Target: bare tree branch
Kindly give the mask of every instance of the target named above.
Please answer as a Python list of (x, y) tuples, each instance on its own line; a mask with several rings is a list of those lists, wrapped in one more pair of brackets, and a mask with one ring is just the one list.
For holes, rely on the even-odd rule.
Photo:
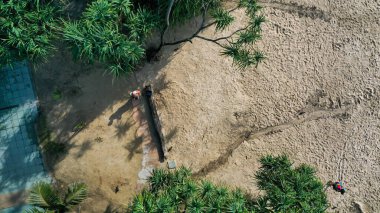
[[(208, 5), (203, 7), (205, 8), (204, 9), (202, 15), (202, 22), (199, 28), (194, 34), (187, 38), (173, 42), (164, 43), (162, 40), (163, 40), (163, 35), (162, 37), (161, 44), (158, 50), (160, 50), (162, 46), (175, 45), (185, 42), (191, 42), (192, 39), (196, 37), (207, 41), (210, 41), (222, 47), (224, 47), (217, 41), (225, 39), (226, 40), (234, 35), (239, 32), (244, 30), (248, 28), (248, 26), (244, 28), (238, 30), (231, 34), (230, 36), (218, 38), (216, 39), (211, 39), (201, 36), (197, 35), (205, 29), (215, 24), (216, 23), (215, 21), (210, 23), (206, 25), (205, 24), (207, 12), (207, 9)], [(240, 7), (238, 6), (228, 11), (229, 13), (234, 11), (238, 9)]]
[(162, 33), (161, 32), (160, 42), (160, 46), (159, 46), (157, 51), (159, 51), (162, 47), (164, 45), (163, 38), (164, 40), (164, 36), (170, 25), (170, 15), (174, 4), (176, 0), (170, 0), (169, 6), (167, 10), (166, 17), (166, 25)]
[(230, 35), (228, 36), (218, 38), (214, 39), (207, 38), (202, 36), (196, 36), (196, 37), (209, 41), (216, 42), (222, 40), (227, 40), (239, 32), (246, 30), (249, 26), (249, 25), (245, 27), (238, 30), (237, 30)]
[(197, 35), (194, 37), (198, 38), (208, 41), (212, 42), (220, 46), (221, 47), (225, 47), (223, 45), (216, 41), (215, 40), (204, 37)]
[(187, 38), (177, 41), (173, 42), (163, 43), (163, 46), (171, 45), (175, 45), (181, 43), (189, 41), (191, 42), (191, 38), (192, 39), (197, 35), (204, 29), (205, 29), (205, 28), (204, 24), (206, 19), (207, 8), (205, 5), (204, 10), (202, 14), (202, 21), (199, 29), (191, 36)]

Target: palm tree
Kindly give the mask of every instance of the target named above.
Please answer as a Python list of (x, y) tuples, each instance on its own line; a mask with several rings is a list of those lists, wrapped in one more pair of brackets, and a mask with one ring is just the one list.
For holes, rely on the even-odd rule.
[(182, 167), (174, 171), (170, 171), (162, 169), (154, 170), (149, 180), (149, 187), (145, 189), (137, 195), (129, 206), (127, 212), (140, 213), (155, 212), (188, 212), (192, 213), (211, 212), (245, 213), (252, 212), (262, 213), (283, 212), (324, 212), (327, 207), (326, 195), (323, 190), (323, 185), (315, 175), (315, 170), (309, 166), (305, 165), (295, 168), (292, 167), (292, 162), (285, 156), (274, 157), (272, 156), (266, 156), (261, 159), (262, 168), (257, 172), (258, 188), (265, 191), (264, 195), (254, 198), (250, 197), (239, 189), (231, 190), (227, 187), (217, 185), (205, 180), (197, 181), (191, 177), (191, 172), (189, 169)]
[(34, 61), (48, 57), (49, 51), (53, 49), (52, 40), (57, 36), (58, 20), (58, 12), (57, 7), (53, 6), (52, 0), (41, 1), (39, 0), (25, 0), (21, 1), (0, 1), (0, 65), (9, 65), (15, 61), (27, 59)]
[[(259, 11), (263, 8), (259, 5), (257, 0), (241, 0), (237, 1), (237, 7), (230, 10), (225, 10), (221, 0), (185, 0), (181, 1), (175, 1), (174, 6), (169, 3), (174, 1), (162, 1), (163, 6), (166, 16), (166, 27), (161, 33), (161, 43), (158, 50), (163, 46), (172, 45), (190, 41), (194, 38), (202, 39), (216, 44), (223, 48), (221, 54), (231, 57), (233, 60), (233, 64), (242, 69), (246, 68), (252, 65), (258, 66), (264, 58), (263, 55), (258, 55), (258, 50), (253, 46), (257, 41), (261, 39), (262, 24), (265, 20), (264, 16), (259, 14)], [(192, 36), (178, 41), (165, 43), (162, 38), (170, 24), (174, 25), (183, 23), (184, 21), (199, 15), (202, 14), (202, 24)], [(235, 31), (228, 36), (224, 36), (217, 38), (210, 38), (199, 35), (202, 31), (211, 26), (215, 25), (215, 31), (223, 31), (234, 22), (235, 19), (231, 12), (239, 8), (244, 9), (248, 20), (246, 26)], [(210, 23), (205, 25), (205, 18), (208, 14), (211, 19)]]
[[(228, 10), (223, 8), (222, 0), (197, 0), (165, 1), (143, 1), (121, 0), (95, 0), (88, 4), (80, 19), (76, 21), (65, 20), (63, 26), (63, 38), (69, 44), (75, 57), (89, 62), (98, 61), (106, 64), (110, 73), (116, 76), (133, 71), (136, 66), (140, 64), (144, 56), (150, 57), (152, 52), (157, 53), (163, 46), (174, 45), (190, 41), (194, 38), (202, 39), (216, 44), (223, 48), (222, 54), (232, 57), (235, 65), (242, 69), (252, 65), (258, 65), (264, 58), (254, 53), (254, 45), (261, 37), (261, 26), (265, 18), (257, 13), (261, 9), (256, 0), (239, 0), (234, 9)], [(183, 25), (187, 21), (202, 14), (202, 24), (191, 37), (169, 42), (164, 41), (165, 33), (169, 27)], [(215, 31), (222, 31), (228, 28), (235, 20), (231, 12), (239, 8), (244, 9), (249, 20), (246, 26), (226, 36), (215, 38), (207, 38), (199, 34), (208, 27), (215, 26)], [(149, 35), (155, 31), (160, 31), (160, 43), (158, 48), (151, 47), (147, 49), (154, 50), (146, 52), (146, 42)], [(211, 17), (210, 23), (206, 24), (206, 17)]]
[(43, 182), (38, 182), (32, 187), (29, 198), (28, 203), (34, 206), (34, 207), (26, 211), (31, 213), (38, 212), (56, 212), (61, 213), (69, 211), (74, 207), (82, 202), (87, 196), (87, 186), (83, 183), (74, 183), (69, 185), (67, 191), (62, 198), (59, 194), (49, 183)]
[(127, 211), (128, 212), (138, 213), (149, 212), (189, 212), (193, 213), (204, 212), (248, 212), (248, 209), (253, 209), (247, 206), (249, 203), (243, 193), (238, 190), (232, 191), (225, 187), (217, 186), (207, 181), (203, 181), (199, 182), (191, 178), (191, 172), (188, 168), (182, 167), (174, 171), (170, 171), (162, 169), (154, 170), (149, 180), (149, 188), (145, 189), (134, 198)]
[(270, 156), (263, 157), (260, 161), (262, 166), (257, 173), (256, 177), (259, 189), (266, 191), (266, 195), (263, 196), (258, 205), (263, 211), (258, 212), (266, 212), (267, 209), (273, 209), (274, 212), (324, 212), (328, 206), (326, 195), (324, 191), (324, 186), (320, 180), (315, 175), (316, 172), (314, 168), (304, 164), (293, 169), (292, 163), (286, 155), (276, 157)]
[(128, 0), (98, 0), (92, 2), (85, 10), (81, 19), (77, 21), (64, 21), (64, 27), (63, 37), (70, 45), (75, 58), (79, 59), (83, 59), (89, 62), (98, 61), (105, 63), (108, 67), (109, 72), (115, 76), (119, 76), (124, 73), (132, 71), (134, 67), (140, 63), (145, 54), (144, 44), (143, 43), (148, 35), (149, 35), (157, 24), (157, 18), (152, 12), (144, 8), (133, 9), (132, 1)]

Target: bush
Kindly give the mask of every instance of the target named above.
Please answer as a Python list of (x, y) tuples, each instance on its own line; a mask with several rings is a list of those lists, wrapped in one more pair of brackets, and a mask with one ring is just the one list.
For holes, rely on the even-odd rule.
[(203, 180), (199, 181), (191, 178), (191, 171), (183, 167), (172, 172), (161, 169), (154, 170), (149, 180), (149, 187), (145, 189), (135, 197), (129, 206), (127, 212), (227, 212), (324, 212), (328, 206), (322, 183), (315, 176), (315, 171), (311, 167), (304, 165), (296, 168), (292, 168), (292, 164), (286, 156), (272, 157), (274, 156), (266, 156), (261, 159), (262, 166), (256, 176), (259, 188), (265, 191), (265, 195), (253, 199), (244, 193), (239, 189), (232, 190), (223, 186), (218, 186), (208, 181)]
[(272, 156), (267, 156), (260, 159), (261, 165), (262, 165), (256, 175), (258, 182), (258, 187), (266, 192), (266, 195), (260, 198), (261, 202), (265, 204), (265, 208), (269, 208), (275, 212), (323, 212), (327, 209), (328, 205), (325, 192), (324, 191), (324, 186), (321, 182), (315, 175), (315, 169), (305, 164), (295, 168), (292, 167), (292, 162), (285, 156), (274, 157)]
[[(159, 47), (151, 52), (158, 52), (163, 46), (177, 44), (189, 41), (195, 37), (208, 41), (213, 42), (223, 48), (222, 54), (232, 57), (235, 65), (242, 69), (252, 65), (257, 65), (264, 59), (264, 55), (253, 46), (261, 37), (261, 25), (265, 19), (257, 13), (261, 9), (256, 0), (239, 0), (236, 8), (228, 11), (222, 7), (223, 0), (179, 0), (161, 1), (145, 0), (141, 1), (135, 0), (95, 0), (88, 4), (80, 19), (62, 21), (59, 17), (57, 0), (29, 0), (19, 1), (11, 0), (0, 2), (0, 65), (11, 64), (15, 61), (28, 59), (33, 62), (47, 57), (49, 53), (53, 48), (52, 42), (63, 30), (63, 37), (69, 44), (75, 58), (90, 62), (99, 61), (106, 64), (112, 74), (116, 76), (133, 71), (145, 56), (145, 43), (149, 35), (155, 30), (161, 31), (161, 41)], [(216, 31), (223, 31), (235, 21), (230, 12), (239, 8), (244, 8), (249, 21), (246, 26), (234, 32), (230, 36), (217, 38), (206, 38), (199, 35), (204, 29), (215, 25)], [(166, 30), (174, 25), (182, 25), (187, 21), (202, 14), (202, 24), (191, 37), (173, 42), (165, 42), (164, 37)], [(206, 16), (211, 17), (210, 23), (206, 24)]]
[[(240, 0), (235, 9), (241, 8), (245, 8), (246, 14), (249, 19), (247, 26), (232, 33), (230, 36), (218, 38), (206, 38), (198, 35), (205, 29), (211, 26), (215, 25), (217, 31), (223, 31), (234, 22), (234, 18), (231, 14), (232, 10), (228, 11), (222, 8), (222, 0), (199, 0), (157, 1), (105, 0), (94, 0), (86, 9), (83, 14), (81, 19), (77, 21), (64, 21), (64, 38), (70, 45), (76, 58), (87, 60), (88, 62), (99, 61), (107, 64), (111, 73), (116, 76), (133, 71), (145, 56), (145, 43), (149, 35), (155, 30), (161, 31), (161, 41), (159, 47), (153, 52), (157, 52), (164, 46), (177, 44), (189, 41), (195, 37), (215, 43), (223, 48), (222, 54), (232, 57), (235, 65), (241, 68), (245, 68), (251, 65), (256, 65), (264, 59), (264, 55), (253, 47), (256, 41), (261, 38), (261, 25), (265, 19), (257, 13), (261, 8), (255, 0)], [(200, 15), (203, 17), (202, 24), (191, 37), (185, 39), (172, 42), (164, 42), (164, 36), (167, 29), (174, 25), (181, 25), (186, 21)], [(209, 24), (205, 24), (207, 14), (212, 18)]]
[(63, 191), (57, 189), (50, 184), (46, 182), (38, 182), (33, 185), (29, 195), (28, 202), (32, 207), (24, 211), (27, 213), (38, 213), (55, 212), (60, 213), (69, 212), (73, 212), (74, 208), (87, 198), (88, 194), (87, 189), (87, 185), (83, 183), (73, 183), (69, 185), (66, 192), (61, 192)]
[(232, 190), (222, 186), (217, 186), (207, 181), (198, 182), (192, 179), (191, 178), (191, 171), (188, 169), (183, 167), (173, 172), (170, 172), (162, 169), (154, 170), (152, 175), (149, 180), (150, 185), (149, 189), (144, 190), (134, 198), (127, 211), (136, 213), (143, 212), (249, 212), (249, 204), (245, 196), (240, 189)]
[(58, 13), (56, 7), (52, 5), (52, 1), (45, 1), (43, 3), (38, 0), (22, 0), (24, 1), (9, 0), (9, 1), (0, 1), (0, 66), (7, 65), (11, 65), (13, 62), (28, 59), (34, 61), (42, 59), (48, 56), (49, 52), (53, 49), (52, 40), (56, 37), (57, 29)]
[(108, 64), (110, 71), (113, 75), (118, 76), (123, 73), (131, 71), (140, 61), (144, 57), (145, 51), (143, 46), (143, 42), (157, 23), (157, 17), (151, 12), (143, 8), (135, 8), (129, 0), (99, 0), (92, 2), (84, 12), (80, 21), (64, 21), (64, 39), (71, 44), (74, 56), (78, 58), (84, 59), (90, 62), (99, 61)]

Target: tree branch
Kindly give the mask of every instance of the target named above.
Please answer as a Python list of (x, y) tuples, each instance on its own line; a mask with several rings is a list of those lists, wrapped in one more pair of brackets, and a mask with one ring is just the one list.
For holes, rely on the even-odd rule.
[(186, 42), (188, 41), (191, 42), (191, 38), (192, 39), (196, 36), (204, 29), (205, 29), (205, 28), (204, 24), (206, 19), (207, 7), (205, 7), (203, 12), (202, 15), (202, 21), (200, 27), (193, 35), (189, 37), (178, 41), (166, 43), (162, 43), (164, 44), (161, 46), (174, 45), (181, 43)]
[(204, 37), (197, 35), (195, 37), (208, 41), (212, 42), (220, 46), (221, 47), (225, 47), (223, 45), (216, 41), (215, 40)]
[[(219, 39), (211, 39), (201, 36), (198, 35), (200, 32), (216, 23), (215, 21), (210, 23), (206, 25), (205, 24), (207, 9), (208, 5), (204, 7), (204, 10), (202, 16), (202, 22), (198, 30), (191, 36), (187, 38), (173, 42), (163, 43), (162, 41), (162, 46), (175, 45), (185, 42), (191, 42), (192, 39), (196, 37), (204, 40), (212, 42), (222, 47), (224, 47), (217, 41), (221, 40), (226, 39), (226, 40), (234, 35), (239, 32), (248, 28), (248, 26), (244, 28), (238, 30), (231, 34), (230, 36), (218, 38)], [(229, 13), (239, 9), (239, 6), (236, 7), (228, 11)], [(161, 47), (160, 45), (160, 47), (159, 50)]]
[[(164, 42), (164, 36), (170, 26), (170, 16), (172, 9), (173, 6), (176, 0), (171, 0), (167, 11), (166, 18), (166, 25), (164, 30), (162, 31), (160, 39), (160, 44), (158, 48), (157, 47), (156, 52), (160, 51), (163, 46), (176, 45), (185, 42), (192, 42), (191, 40), (196, 37), (204, 40), (212, 42), (220, 46), (220, 48), (224, 46), (217, 41), (223, 40), (227, 40), (237, 33), (244, 30), (248, 28), (249, 26), (246, 27), (238, 30), (231, 34), (230, 36), (222, 37), (216, 39), (212, 39), (201, 36), (199, 36), (199, 33), (211, 26), (217, 23), (214, 21), (206, 25), (205, 26), (206, 17), (208, 9), (208, 5), (203, 5), (202, 21), (200, 26), (198, 30), (193, 34), (190, 37), (176, 41), (172, 42)], [(227, 11), (230, 13), (240, 8), (241, 7), (237, 6)]]
[(170, 0), (169, 6), (166, 14), (166, 25), (164, 29), (161, 33), (160, 40), (160, 45), (157, 50), (157, 53), (162, 47), (163, 45), (164, 47), (164, 41), (163, 43), (164, 36), (170, 25), (170, 16), (174, 2), (177, 0)]
[(216, 42), (222, 40), (227, 40), (239, 32), (240, 32), (247, 29), (249, 26), (248, 24), (247, 26), (238, 30), (237, 30), (230, 35), (228, 36), (218, 38), (214, 39), (207, 38), (202, 36), (196, 36), (199, 38), (209, 41)]

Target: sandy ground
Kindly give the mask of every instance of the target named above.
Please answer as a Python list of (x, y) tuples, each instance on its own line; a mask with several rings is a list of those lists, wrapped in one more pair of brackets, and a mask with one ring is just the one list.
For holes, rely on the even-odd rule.
[[(81, 206), (84, 212), (100, 212), (126, 204), (138, 188), (138, 176), (143, 160), (142, 154), (147, 135), (138, 130), (148, 129), (143, 121), (146, 112), (136, 110), (142, 103), (129, 103), (126, 91), (146, 83), (153, 83), (160, 115), (169, 151), (169, 159), (174, 159), (180, 165), (190, 166), (199, 177), (206, 177), (219, 182), (241, 187), (253, 194), (261, 193), (255, 188), (254, 175), (259, 167), (258, 160), (262, 155), (287, 153), (296, 164), (307, 163), (316, 167), (318, 176), (325, 182), (342, 178), (348, 182), (349, 192), (343, 196), (328, 190), (329, 199), (334, 212), (356, 212), (354, 202), (360, 202), (370, 212), (380, 212), (380, 153), (379, 139), (380, 119), (379, 103), (380, 83), (380, 5), (379, 1), (355, 0), (301, 0), (296, 3), (288, 1), (268, 1), (262, 2), (267, 20), (263, 30), (263, 40), (259, 42), (260, 49), (266, 53), (267, 60), (257, 68), (240, 71), (233, 67), (231, 59), (220, 56), (220, 48), (214, 44), (196, 39), (180, 46), (164, 48), (158, 61), (146, 64), (137, 74), (138, 84), (134, 83), (133, 78), (113, 80), (110, 76), (103, 75), (104, 69), (97, 65), (91, 66), (73, 62), (65, 52), (59, 51), (47, 62), (36, 68), (36, 84), (42, 110), (57, 141), (67, 144), (68, 152), (55, 159), (48, 159), (48, 163), (55, 178), (65, 184), (78, 180), (86, 182), (90, 188), (90, 198)], [(236, 11), (237, 25), (230, 27), (230, 31), (238, 29), (245, 20), (242, 11)], [(171, 38), (177, 39), (194, 28), (173, 30)], [(61, 100), (52, 100), (52, 94), (57, 89), (62, 92)], [(77, 134), (72, 131), (79, 124), (85, 124), (84, 129)], [(209, 37), (216, 36), (211, 28), (202, 34)], [(114, 192), (116, 185), (120, 189), (119, 193)]]
[[(48, 126), (55, 141), (66, 145), (66, 152), (57, 156), (47, 156), (46, 160), (52, 174), (56, 181), (64, 186), (72, 182), (81, 181), (87, 184), (89, 188), (89, 197), (81, 206), (82, 212), (102, 212), (110, 210), (115, 210), (128, 204), (130, 198), (137, 193), (140, 188), (138, 174), (142, 168), (149, 168), (149, 159), (143, 158), (143, 152), (150, 143), (149, 127), (145, 119), (145, 113), (142, 100), (132, 101), (129, 97), (128, 91), (138, 86), (134, 77), (116, 79), (104, 74), (104, 68), (98, 65), (84, 65), (78, 62), (73, 62), (68, 53), (60, 49), (48, 61), (35, 68), (35, 82), (40, 102), (40, 107), (47, 120)], [(53, 94), (56, 89), (60, 91), (62, 97), (58, 100), (53, 100)], [(75, 131), (78, 127), (83, 129), (76, 133)], [(119, 191), (115, 193), (117, 186)]]
[[(153, 82), (158, 90), (157, 97), (161, 121), (168, 141), (169, 159), (175, 159), (178, 164), (189, 166), (200, 176), (205, 176), (219, 182), (241, 187), (253, 194), (260, 193), (255, 186), (254, 174), (259, 167), (258, 159), (265, 154), (288, 154), (297, 164), (308, 163), (317, 168), (317, 173), (323, 182), (342, 179), (348, 182), (348, 192), (343, 196), (328, 189), (328, 196), (333, 212), (357, 212), (354, 202), (359, 202), (370, 212), (380, 212), (380, 148), (379, 142), (380, 116), (379, 106), (380, 80), (380, 5), (379, 1), (359, 0), (338, 0), (334, 1), (320, 0), (301, 0), (296, 3), (289, 1), (268, 1), (262, 2), (267, 21), (263, 29), (263, 40), (258, 43), (267, 56), (266, 61), (257, 68), (240, 71), (231, 66), (231, 59), (220, 56), (218, 46), (195, 38), (192, 43), (186, 43), (173, 53), (173, 48), (164, 49), (160, 61), (146, 65), (138, 77)], [(242, 11), (236, 11), (238, 23), (244, 22)], [(214, 36), (214, 30), (210, 29), (202, 34), (206, 36)], [(239, 29), (238, 25), (230, 27), (230, 30)]]

